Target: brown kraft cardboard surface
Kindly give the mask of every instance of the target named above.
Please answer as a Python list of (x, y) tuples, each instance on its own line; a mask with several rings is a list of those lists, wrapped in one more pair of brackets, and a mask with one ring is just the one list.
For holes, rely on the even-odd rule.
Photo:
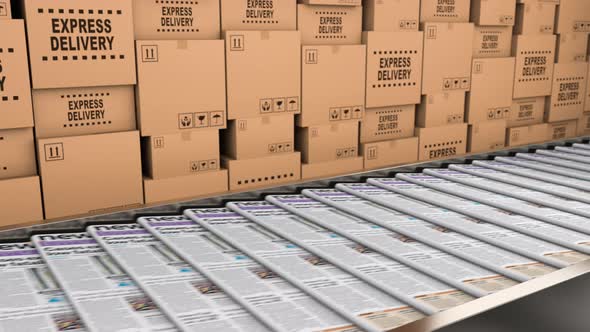
[(500, 1), (494, 0), (471, 0), (471, 22), (473, 22), (477, 25), (484, 26), (513, 26), (515, 22), (515, 18), (516, 0), (504, 0)]
[(11, 19), (11, 0), (4, 0), (0, 1), (0, 20), (5, 19)]
[(471, 62), (473, 54), (474, 25), (470, 23), (425, 23), (424, 28), (424, 63), (422, 72), (423, 76), (422, 89), (422, 94), (427, 95), (441, 92), (458, 91), (469, 91), (471, 80), (470, 76)]
[(34, 89), (100, 86), (111, 85), (132, 85), (136, 83), (133, 35), (132, 0), (63, 0), (51, 2), (40, 0), (24, 0), (31, 70)]
[(220, 166), (219, 149), (219, 130), (209, 130), (207, 131), (185, 132), (173, 134), (161, 135), (143, 138), (143, 147), (144, 166), (147, 176), (156, 180), (181, 176), (186, 176), (199, 174), (212, 171), (218, 171)]
[(225, 34), (227, 67), (227, 97), (228, 119), (242, 119), (266, 115), (290, 113), (295, 114), (300, 113), (301, 71), (301, 50), (300, 33), (296, 31), (230, 31)]
[(0, 125), (0, 129), (31, 127), (33, 126), (33, 121), (29, 72), (24, 24), (23, 20), (0, 20)]
[(223, 153), (233, 159), (245, 159), (263, 157), (277, 154), (292, 153), (294, 150), (294, 116), (291, 114), (285, 114), (278, 116), (265, 116), (257, 118), (253, 118), (233, 120), (228, 123), (228, 129), (222, 133), (222, 139)]
[(261, 158), (234, 160), (226, 157), (222, 157), (222, 166), (228, 170), (229, 174), (229, 187), (230, 191), (234, 191), (249, 190), (253, 188), (268, 187), (301, 180), (301, 159), (299, 151), (292, 153), (279, 154)]
[(528, 35), (524, 36), (514, 36), (513, 49), (513, 54), (516, 58), (514, 93), (513, 96), (515, 99), (551, 95), (551, 90), (554, 65), (556, 41), (556, 36), (552, 35)]
[(514, 34), (521, 35), (553, 34), (556, 10), (557, 5), (559, 4), (560, 0), (517, 0), (516, 17), (514, 30)]
[(473, 58), (484, 58), (507, 57), (511, 56), (512, 44), (512, 27), (480, 26), (475, 26), (474, 34), (473, 51)]
[(433, 94), (426, 96), (422, 96), (422, 102), (417, 106), (416, 121), (416, 126), (425, 128), (430, 127), (444, 126), (452, 124), (463, 123), (464, 119), (466, 97), (464, 91), (451, 91), (453, 92), (448, 92)]
[(291, 30), (293, 31), (297, 29), (297, 5), (295, 1), (273, 0), (258, 1), (246, 0), (221, 0), (221, 25), (222, 31), (241, 30)]
[(422, 88), (423, 32), (363, 32), (363, 42), (367, 47), (366, 108), (370, 108), (400, 105), (417, 104), (420, 100), (420, 95)]
[(192, 40), (188, 41), (137, 41), (138, 73), (137, 93), (139, 126), (142, 136), (149, 136), (187, 131), (215, 129), (226, 128), (226, 99), (224, 49), (224, 43), (220, 40)]
[(575, 62), (564, 64), (555, 64), (555, 68), (553, 78), (553, 84), (551, 96), (546, 98), (545, 111), (545, 121), (552, 122), (576, 119), (580, 117), (584, 110), (584, 103), (587, 80), (588, 63), (582, 62)]
[(578, 118), (574, 120), (565, 121), (561, 122), (551, 123), (548, 124), (549, 129), (548, 140), (561, 140), (569, 138), (577, 137), (578, 127), (578, 122), (579, 124)]
[(468, 22), (470, 18), (470, 0), (421, 0), (420, 22)]
[(19, 128), (15, 129), (0, 130), (0, 180), (4, 179), (37, 175), (35, 147), (32, 128)]
[(364, 143), (403, 138), (409, 137), (414, 135), (416, 105), (402, 105), (400, 106), (393, 106), (381, 108), (368, 109), (364, 120), (361, 124), (360, 141)]
[(507, 122), (507, 126), (508, 128), (525, 126), (542, 123), (544, 118), (545, 104), (545, 97), (531, 97), (533, 98), (515, 99), (512, 102), (510, 116)]
[(468, 146), (467, 151), (470, 153), (478, 153), (502, 149), (505, 145), (506, 121), (504, 120), (493, 120), (495, 121), (490, 121), (469, 125), (468, 132)]
[(105, 86), (101, 87), (33, 90), (33, 100), (35, 120), (35, 131), (37, 139), (43, 138), (73, 136), (124, 131), (136, 130), (135, 98), (133, 86)]
[(354, 158), (358, 156), (359, 129), (358, 123), (346, 123), (332, 124), (302, 128), (297, 128), (296, 141), (297, 150), (301, 152), (302, 162), (309, 164), (345, 159)]
[(387, 32), (410, 31), (418, 31), (419, 27), (420, 5), (420, 1), (410, 0), (365, 0), (363, 8), (363, 31), (376, 31)]
[(133, 11), (135, 38), (137, 40), (183, 40), (216, 39), (220, 38), (220, 0), (197, 0), (175, 1), (147, 0), (133, 0)]
[(558, 7), (557, 5), (556, 20), (556, 33), (560, 34), (576, 32), (581, 32), (590, 33), (590, 2), (583, 0), (560, 0)]
[(320, 6), (300, 4), (297, 7), (297, 28), (301, 33), (302, 45), (353, 45), (361, 43), (362, 23), (362, 6)]
[(4, 199), (0, 200), (0, 227), (9, 226), (15, 226), (43, 220), (43, 212), (41, 200), (40, 184), (38, 176), (26, 177), (5, 180), (0, 180), (0, 197), (10, 197), (10, 199)]
[(412, 137), (402, 139), (361, 144), (361, 149), (364, 159), (364, 169), (373, 169), (389, 167), (397, 165), (415, 163), (418, 159), (418, 147), (419, 139), (416, 137)]
[(220, 170), (200, 174), (170, 178), (157, 180), (144, 178), (144, 192), (146, 204), (159, 203), (170, 201), (189, 200), (189, 199), (223, 193), (228, 191), (228, 174), (227, 170)]
[(301, 167), (302, 179), (307, 180), (349, 174), (362, 171), (363, 167), (363, 157), (355, 157), (353, 158), (309, 164), (302, 164)]
[(574, 33), (562, 34), (557, 36), (556, 63), (583, 62), (587, 61), (588, 45), (588, 33), (580, 32), (576, 32)]
[(127, 208), (136, 207), (143, 203), (143, 198), (139, 136), (138, 131), (45, 139), (38, 140), (39, 167), (42, 180), (43, 196), (46, 218), (49, 219), (79, 214), (94, 213), (116, 208)]
[(546, 123), (527, 126), (510, 128), (507, 131), (507, 141), (506, 143), (507, 147), (512, 147), (532, 144), (546, 141), (548, 139), (549, 127), (550, 126)]
[(505, 58), (496, 58), (474, 59), (472, 67), (472, 81), (471, 90), (468, 94), (467, 100), (466, 117), (467, 122), (471, 124), (488, 121), (494, 121), (500, 119), (506, 119), (510, 116), (514, 78), (514, 74), (515, 58), (511, 57)]
[(302, 101), (301, 114), (297, 116), (297, 125), (304, 127), (316, 125), (349, 121), (356, 122), (363, 118), (365, 101), (366, 49), (365, 45), (333, 45), (327, 46), (314, 45), (302, 47)]
[(467, 139), (467, 124), (457, 124), (431, 128), (416, 128), (416, 136), (419, 137), (419, 149), (418, 154), (421, 161), (425, 160), (446, 159), (462, 155), (466, 153)]

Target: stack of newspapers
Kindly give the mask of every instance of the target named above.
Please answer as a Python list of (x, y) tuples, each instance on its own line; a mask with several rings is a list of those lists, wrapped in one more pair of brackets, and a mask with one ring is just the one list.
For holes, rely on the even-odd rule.
[(136, 222), (89, 226), (84, 232), (36, 234), (27, 242), (0, 242), (0, 331), (125, 331), (245, 331), (386, 331), (545, 275), (590, 258), (590, 144), (577, 145), (462, 164), (415, 173), (400, 173), (388, 178), (371, 178), (362, 183), (340, 183), (331, 188), (307, 189), (298, 194), (266, 196), (262, 201), (232, 201), (224, 207), (186, 209), (182, 215), (141, 217)]

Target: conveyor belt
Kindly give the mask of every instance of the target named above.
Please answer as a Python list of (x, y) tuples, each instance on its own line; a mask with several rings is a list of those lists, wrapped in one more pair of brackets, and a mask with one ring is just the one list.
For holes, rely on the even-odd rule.
[[(471, 160), (453, 160), (378, 171), (264, 191), (236, 194), (217, 198), (0, 232), (0, 279), (9, 300), (0, 301), (0, 331), (41, 331), (42, 327), (72, 331), (433, 331), (450, 331), (480, 324), (484, 316), (502, 317), (503, 306), (531, 312), (536, 304), (525, 299), (560, 291), (569, 281), (577, 286), (590, 269), (590, 171), (589, 141), (577, 140), (471, 157)], [(568, 300), (587, 307), (587, 297), (574, 295)], [(571, 317), (577, 328), (586, 317)], [(508, 331), (511, 321), (505, 321), (502, 329)], [(563, 309), (553, 306), (556, 316)], [(538, 320), (553, 318), (547, 313)], [(567, 320), (560, 325), (567, 331)]]

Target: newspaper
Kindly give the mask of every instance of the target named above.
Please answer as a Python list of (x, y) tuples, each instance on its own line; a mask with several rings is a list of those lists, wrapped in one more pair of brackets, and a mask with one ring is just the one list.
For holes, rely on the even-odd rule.
[(555, 147), (555, 150), (560, 152), (564, 152), (587, 157), (590, 157), (590, 148), (582, 148), (575, 145), (571, 147), (567, 147), (559, 146)]
[(507, 204), (512, 207), (515, 206), (529, 210), (529, 203), (533, 203), (533, 210), (542, 212), (542, 216), (561, 219), (569, 217), (570, 213), (576, 215), (579, 220), (582, 216), (590, 223), (590, 205), (576, 200), (567, 199), (541, 191), (531, 190), (525, 186), (508, 184), (464, 172), (462, 172), (452, 169), (427, 169), (423, 173), (461, 184), (476, 188), (485, 191), (495, 193), (492, 195), (487, 195), (491, 201)]
[(577, 143), (573, 144), (573, 146), (574, 148), (590, 150), (590, 144), (586, 144)]
[(569, 168), (575, 170), (586, 172), (586, 173), (590, 171), (588, 165), (582, 162), (575, 161), (564, 159), (560, 157), (556, 156), (540, 154), (532, 153), (517, 153), (516, 157), (524, 159), (529, 160), (537, 161), (548, 165), (552, 165), (564, 167)]
[(574, 178), (587, 181), (590, 181), (590, 175), (586, 171), (574, 169), (567, 166), (554, 165), (543, 162), (537, 160), (521, 158), (496, 157), (495, 160), (500, 162), (509, 164), (516, 165), (537, 170), (556, 174), (571, 178)]
[[(515, 282), (505, 277), (520, 281), (526, 281), (534, 277), (511, 269), (511, 267), (539, 263), (537, 261), (504, 249), (493, 245), (481, 240), (469, 237), (454, 231), (440, 224), (428, 222), (414, 216), (399, 212), (375, 203), (370, 199), (385, 200), (389, 193), (394, 194), (377, 187), (364, 184), (345, 184), (347, 192), (331, 189), (305, 190), (304, 194), (319, 200), (372, 222), (381, 227), (391, 230), (412, 238), (461, 258), (489, 269), (500, 275), (492, 276), (482, 276), (478, 278), (464, 278), (470, 283), (475, 283), (483, 288), (495, 291), (512, 286)], [(451, 270), (447, 273), (456, 273), (461, 270), (454, 264), (449, 264), (442, 260), (437, 265), (440, 269)], [(404, 204), (403, 198), (396, 201)], [(394, 201), (395, 197), (388, 197), (390, 201)]]
[(472, 165), (479, 167), (483, 167), (511, 174), (534, 179), (539, 181), (548, 185), (555, 184), (576, 189), (580, 192), (587, 193), (590, 186), (590, 177), (586, 180), (584, 180), (566, 175), (562, 175), (541, 170), (497, 161), (483, 161), (475, 160)]
[[(267, 196), (268, 200), (304, 218), (352, 240), (363, 246), (387, 256), (403, 264), (416, 270), (423, 274), (430, 276), (442, 281), (455, 288), (478, 297), (512, 286), (516, 283), (501, 276), (496, 273), (456, 257), (445, 252), (425, 245), (415, 238), (406, 233), (395, 232), (349, 214), (316, 200), (300, 195), (290, 195), (288, 196)], [(422, 287), (426, 287), (433, 283), (426, 278)], [(526, 276), (522, 276), (521, 280), (527, 280)], [(433, 292), (426, 288), (424, 292)]]
[(426, 187), (410, 183), (399, 179), (392, 178), (388, 179), (369, 179), (368, 183), (399, 193), (414, 199), (419, 202), (424, 202), (441, 207), (447, 210), (456, 212), (475, 219), (493, 224), (549, 242), (581, 253), (588, 254), (590, 242), (590, 237), (585, 234), (577, 232), (521, 215), (515, 214), (470, 200), (446, 194)]
[(21, 243), (0, 243), (0, 288), (2, 292), (0, 299), (0, 332), (26, 331), (31, 332), (47, 332), (70, 331), (79, 332), (86, 331), (83, 323), (73, 309), (32, 243), (28, 242)]
[[(547, 173), (543, 174), (538, 174), (543, 172), (532, 170), (525, 170), (521, 168), (519, 171), (528, 172), (538, 172), (536, 177), (528, 177), (517, 173), (513, 173), (508, 170), (502, 170), (502, 168), (496, 168), (486, 167), (476, 163), (472, 164), (453, 164), (449, 166), (449, 169), (469, 174), (475, 175), (489, 179), (506, 183), (525, 188), (527, 188), (564, 198), (572, 201), (576, 201), (590, 204), (590, 191), (581, 190), (577, 188), (570, 187), (564, 184), (559, 184), (554, 181), (548, 180), (552, 175)], [(516, 166), (505, 164), (513, 168), (520, 168)], [(546, 180), (541, 180), (538, 176), (542, 176)], [(590, 181), (589, 183), (587, 188), (590, 188)]]
[(570, 148), (562, 148), (564, 149), (548, 150), (542, 150), (540, 149), (535, 151), (536, 154), (546, 156), (552, 157), (559, 158), (566, 160), (578, 162), (586, 164), (590, 164), (590, 156), (584, 156), (582, 150), (582, 154), (568, 152), (574, 149)]
[[(170, 248), (180, 257), (213, 282), (234, 300), (274, 331), (319, 331), (340, 332), (359, 331), (351, 323), (327, 308), (285, 280), (272, 270), (258, 263), (245, 254), (237, 250), (227, 242), (193, 221), (183, 216), (147, 217), (137, 219), (139, 223)], [(229, 211), (217, 213), (218, 209), (212, 209), (211, 215), (223, 218), (237, 215)]]
[(212, 331), (216, 330), (232, 332), (239, 332), (270, 331), (220, 290), (216, 285), (199, 273), (194, 271), (190, 266), (139, 224), (113, 225), (91, 226), (87, 230), (118, 264), (125, 267), (128, 274), (182, 331)]
[(467, 185), (441, 178), (432, 176), (426, 173), (407, 173), (405, 174), (398, 174), (397, 178), (414, 183), (449, 194), (450, 200), (454, 196), (474, 201), (510, 212), (536, 219), (565, 228), (587, 234), (590, 234), (590, 219), (588, 218), (554, 209), (547, 206), (525, 201), (515, 198), (485, 190), (480, 189)]
[(80, 316), (89, 331), (106, 332), (118, 331), (123, 332), (171, 331), (177, 331), (174, 327), (160, 311), (156, 305), (139, 289), (125, 273), (88, 233), (63, 233), (65, 234), (37, 235), (31, 237), (45, 262), (77, 312)]
[[(210, 216), (210, 210), (190, 210), (190, 216), (232, 243), (239, 243), (243, 249), (259, 259), (265, 260), (279, 271), (310, 287), (312, 291), (324, 295), (334, 306), (341, 306), (342, 310), (353, 316), (358, 317), (385, 331), (423, 317), (421, 313), (401, 302), (366, 284), (362, 281), (337, 267), (323, 257), (309, 251), (295, 243), (289, 242), (275, 233), (239, 215), (229, 218)], [(256, 202), (248, 202), (248, 208), (262, 207)], [(225, 209), (216, 212), (221, 212), (230, 210)]]
[[(434, 245), (443, 247), (448, 244), (451, 248), (455, 248), (456, 240), (443, 238), (441, 234), (456, 237), (461, 241), (458, 248), (468, 254), (478, 257), (485, 257), (481, 262), (511, 270), (523, 271), (529, 278), (553, 271), (550, 267), (540, 265), (536, 262), (560, 268), (590, 258), (586, 255), (518, 232), (476, 219), (387, 190), (367, 184), (338, 184), (335, 188), (363, 199), (365, 207), (359, 206), (355, 208), (360, 211), (373, 211), (377, 215), (380, 208), (382, 211), (380, 217), (389, 221), (382, 226), (390, 227), (395, 226), (413, 231), (416, 237), (429, 234), (425, 241), (430, 241)], [(464, 235), (492, 245), (488, 246), (473, 242), (468, 246), (463, 244)], [(409, 222), (400, 221), (391, 214), (396, 212), (408, 215)], [(531, 267), (530, 271), (526, 271), (525, 266)], [(432, 232), (432, 227), (438, 232)]]

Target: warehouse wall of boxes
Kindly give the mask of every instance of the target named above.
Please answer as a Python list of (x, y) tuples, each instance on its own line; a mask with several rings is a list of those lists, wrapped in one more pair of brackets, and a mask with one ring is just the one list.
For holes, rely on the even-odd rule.
[(18, 1), (0, 0), (0, 227), (8, 227), (54, 219), (264, 187), (415, 162), (450, 157), (590, 134), (590, 101), (589, 68), (590, 0), (265, 0), (211, 0), (189, 1), (139, 0), (28, 0)]

